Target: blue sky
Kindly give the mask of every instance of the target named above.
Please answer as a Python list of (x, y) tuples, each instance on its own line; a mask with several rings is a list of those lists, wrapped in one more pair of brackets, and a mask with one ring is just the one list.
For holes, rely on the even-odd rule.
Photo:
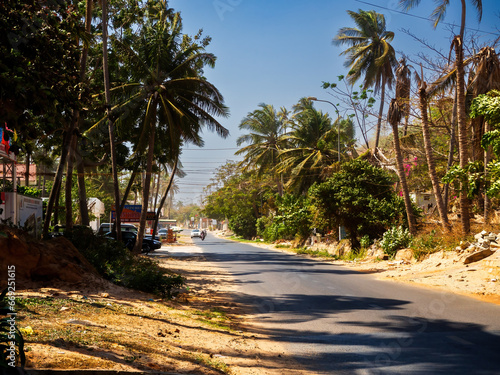
[[(206, 77), (221, 91), (230, 110), (230, 117), (219, 120), (230, 132), (230, 136), (224, 140), (209, 132), (204, 133), (205, 147), (201, 149), (193, 146), (186, 147), (181, 158), (187, 176), (177, 181), (180, 191), (174, 198), (187, 204), (192, 203), (200, 204), (200, 197), (216, 168), (229, 160), (242, 160), (233, 154), (237, 149), (236, 140), (242, 133), (237, 129), (242, 119), (262, 103), (290, 109), (302, 97), (314, 96), (320, 99), (333, 100), (321, 87), (322, 81), (334, 81), (338, 75), (347, 73), (341, 53), (342, 47), (332, 46), (332, 39), (341, 27), (355, 25), (346, 10), (374, 10), (385, 15), (388, 30), (396, 34), (392, 44), (396, 50), (411, 56), (430, 52), (401, 30), (408, 29), (414, 34), (441, 49), (447, 56), (451, 38), (450, 24), (459, 24), (461, 14), (458, 0), (452, 1), (443, 23), (434, 30), (428, 18), (435, 6), (435, 1), (425, 0), (407, 15), (399, 13), (398, 1), (312, 0), (308, 1), (288, 0), (169, 0), (169, 6), (181, 12), (185, 33), (193, 35), (201, 28), (205, 35), (213, 38), (207, 50), (217, 56), (216, 68), (206, 70)], [(483, 0), (483, 21), (478, 25), (476, 14), (468, 0), (467, 27), (482, 30), (477, 35), (487, 40), (495, 39), (495, 35), (483, 33), (490, 32), (499, 36), (500, 4), (497, 0)], [(333, 113), (332, 107), (325, 103), (316, 103), (316, 107), (326, 112)]]

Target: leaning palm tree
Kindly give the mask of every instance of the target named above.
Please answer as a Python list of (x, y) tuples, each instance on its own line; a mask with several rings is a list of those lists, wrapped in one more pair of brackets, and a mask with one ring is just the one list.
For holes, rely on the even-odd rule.
[[(239, 126), (240, 130), (244, 129), (251, 132), (240, 136), (237, 140), (238, 147), (245, 142), (250, 144), (242, 148), (235, 153), (236, 155), (245, 154), (244, 160), (239, 164), (244, 166), (244, 171), (250, 168), (256, 168), (259, 176), (265, 172), (273, 170), (277, 165), (279, 161), (279, 154), (283, 140), (284, 129), (286, 128), (286, 119), (283, 112), (277, 112), (273, 106), (263, 103), (259, 105), (260, 109), (255, 110), (247, 115), (242, 121)], [(279, 174), (276, 174), (276, 180), (279, 195), (283, 195), (283, 189)]]
[[(461, 22), (459, 34), (455, 36), (452, 45), (455, 51), (455, 61), (456, 73), (458, 136), (460, 167), (464, 170), (469, 160), (469, 146), (467, 128), (465, 101), (465, 81), (464, 58), (464, 50), (463, 45), (465, 28), (466, 12), (466, 0), (461, 0)], [(461, 181), (460, 204), (460, 208), (462, 231), (467, 235), (470, 231), (470, 205), (467, 193), (467, 181)], [(449, 0), (440, 0), (437, 6), (431, 15), (433, 22), (435, 28), (444, 17), (448, 6), (450, 2)], [(409, 10), (419, 5), (422, 0), (400, 0), (400, 4), (404, 9)], [(482, 0), (471, 0), (471, 2), (476, 9), (479, 21), (482, 19)]]
[(380, 92), (380, 104), (373, 152), (376, 153), (379, 143), (384, 106), (385, 94), (386, 86), (391, 89), (394, 78), (393, 69), (397, 67), (397, 62), (394, 49), (390, 43), (394, 37), (394, 33), (386, 29), (385, 16), (372, 10), (368, 11), (359, 10), (358, 12), (348, 11), (348, 13), (357, 25), (357, 28), (349, 27), (341, 28), (333, 40), (334, 44), (339, 45), (346, 45), (350, 47), (340, 54), (347, 56), (345, 66), (351, 68), (348, 77), (348, 82), (353, 84), (364, 75), (363, 82), (363, 88), (374, 87), (374, 93)]
[(146, 163), (146, 171), (142, 201), (142, 209), (137, 240), (133, 252), (140, 252), (146, 224), (152, 168), (155, 149), (155, 133), (169, 132), (171, 139), (179, 139), (199, 145), (204, 144), (199, 134), (203, 127), (216, 131), (221, 137), (227, 137), (228, 131), (213, 116), (228, 116), (228, 110), (219, 91), (202, 76), (204, 66), (214, 66), (215, 56), (204, 51), (204, 46), (183, 36), (181, 18), (179, 13), (172, 14), (167, 11), (159, 11), (155, 16), (148, 18), (136, 46), (127, 46), (115, 40), (116, 46), (126, 53), (133, 68), (132, 84), (128, 86), (134, 89), (128, 100), (113, 109), (121, 119), (131, 113), (128, 109), (139, 106), (144, 114), (140, 137), (137, 142), (137, 150), (147, 150)]
[(416, 228), (415, 217), (413, 213), (413, 208), (409, 192), (404, 166), (398, 127), (402, 117), (405, 116), (405, 133), (406, 131), (406, 124), (408, 116), (410, 89), (411, 85), (410, 70), (404, 58), (400, 60), (400, 64), (396, 71), (396, 98), (392, 100), (389, 109), (387, 118), (393, 129), (394, 147), (396, 156), (397, 170), (404, 199), (408, 223), (408, 229), (412, 235), (416, 234)]

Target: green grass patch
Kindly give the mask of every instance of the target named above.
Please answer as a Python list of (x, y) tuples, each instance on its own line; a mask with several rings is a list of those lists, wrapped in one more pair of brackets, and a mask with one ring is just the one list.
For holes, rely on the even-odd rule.
[(275, 248), (283, 248), (288, 249), (292, 247), (291, 245), (285, 244), (277, 244), (276, 243)]
[(201, 311), (197, 310), (193, 312), (193, 315), (197, 316), (196, 320), (197, 320), (215, 328), (221, 329), (227, 331), (231, 330), (230, 324), (229, 326), (230, 321), (225, 312), (215, 308), (208, 311)]
[(315, 257), (327, 258), (331, 258), (336, 260), (340, 258), (336, 255), (331, 255), (328, 251), (324, 249), (312, 250), (313, 249), (303, 247), (303, 248), (290, 249), (294, 252), (298, 254), (304, 254), (309, 255)]
[(197, 363), (202, 364), (206, 366), (219, 371), (225, 374), (231, 374), (231, 371), (229, 366), (221, 360), (215, 359), (210, 355), (205, 354), (201, 353), (195, 353), (191, 354), (191, 356)]

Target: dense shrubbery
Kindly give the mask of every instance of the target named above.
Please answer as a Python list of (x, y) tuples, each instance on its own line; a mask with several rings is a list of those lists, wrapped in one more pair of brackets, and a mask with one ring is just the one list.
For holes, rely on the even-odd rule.
[(65, 232), (65, 235), (96, 269), (103, 277), (119, 285), (163, 296), (171, 297), (173, 288), (182, 286), (184, 282), (181, 276), (169, 273), (160, 267), (156, 261), (148, 257), (134, 255), (121, 243), (102, 236), (95, 236), (92, 231), (86, 228), (75, 227), (72, 231)]
[(256, 220), (254, 216), (250, 216), (241, 214), (238, 214), (230, 218), (229, 222), (229, 226), (232, 231), (238, 236), (248, 239), (255, 237), (256, 233)]
[(265, 241), (274, 241), (282, 239), (289, 240), (305, 240), (311, 231), (311, 215), (307, 199), (288, 194), (281, 196), (277, 195), (275, 199), (276, 209), (276, 214), (268, 217), (262, 217), (257, 220), (257, 234), (262, 237)]
[(387, 171), (372, 165), (367, 161), (356, 159), (342, 165), (342, 169), (323, 183), (313, 185), (309, 191), (309, 198), (315, 213), (314, 221), (316, 228), (327, 229), (340, 226), (344, 226), (354, 249), (361, 248), (360, 239), (367, 235), (372, 240), (379, 238), (385, 231), (396, 223), (404, 223), (406, 216), (403, 200), (395, 194), (394, 188), (395, 176)]

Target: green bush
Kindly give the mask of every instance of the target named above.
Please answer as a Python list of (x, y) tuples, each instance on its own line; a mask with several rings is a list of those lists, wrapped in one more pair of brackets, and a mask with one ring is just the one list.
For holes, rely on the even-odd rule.
[(256, 230), (257, 236), (262, 237), (265, 241), (269, 241), (266, 238), (267, 234), (266, 232), (268, 227), (272, 222), (272, 221), (269, 217), (265, 216), (261, 217), (256, 220)]
[(312, 206), (311, 211), (314, 215), (313, 226), (322, 231), (328, 231), (339, 226), (344, 226), (354, 252), (361, 248), (360, 239), (367, 235), (372, 239), (379, 238), (390, 226), (403, 224), (406, 216), (404, 203), (402, 199), (396, 195), (393, 188), (395, 180), (395, 175), (383, 169), (376, 167), (364, 160), (357, 159), (343, 164), (339, 172), (335, 173), (324, 182), (313, 185), (309, 190), (309, 200)]
[(412, 241), (412, 237), (407, 228), (400, 227), (393, 227), (386, 231), (383, 235), (380, 245), (386, 254), (390, 256), (395, 255), (396, 251), (403, 248), (408, 247)]
[(372, 243), (372, 242), (369, 236), (368, 235), (364, 235), (360, 240), (360, 245), (362, 249), (365, 249), (369, 247)]
[(183, 285), (184, 281), (181, 276), (170, 273), (159, 265), (157, 261), (141, 255), (134, 255), (121, 243), (112, 239), (102, 236), (96, 235), (89, 229), (84, 227), (76, 227), (71, 231), (65, 231), (65, 235), (90, 263), (94, 266), (101, 276), (119, 285), (138, 290), (159, 295), (170, 298), (172, 295), (172, 290)]
[(232, 231), (238, 236), (242, 237), (246, 239), (250, 239), (256, 236), (257, 232), (256, 231), (256, 218), (252, 216), (237, 214), (229, 219), (229, 226)]
[(283, 239), (286, 240), (305, 240), (309, 235), (311, 231), (311, 214), (309, 211), (309, 203), (303, 196), (296, 196), (289, 194), (285, 194), (282, 196), (276, 195), (274, 198), (276, 202), (276, 212), (270, 216), (257, 219), (257, 234), (267, 241), (271, 242)]

